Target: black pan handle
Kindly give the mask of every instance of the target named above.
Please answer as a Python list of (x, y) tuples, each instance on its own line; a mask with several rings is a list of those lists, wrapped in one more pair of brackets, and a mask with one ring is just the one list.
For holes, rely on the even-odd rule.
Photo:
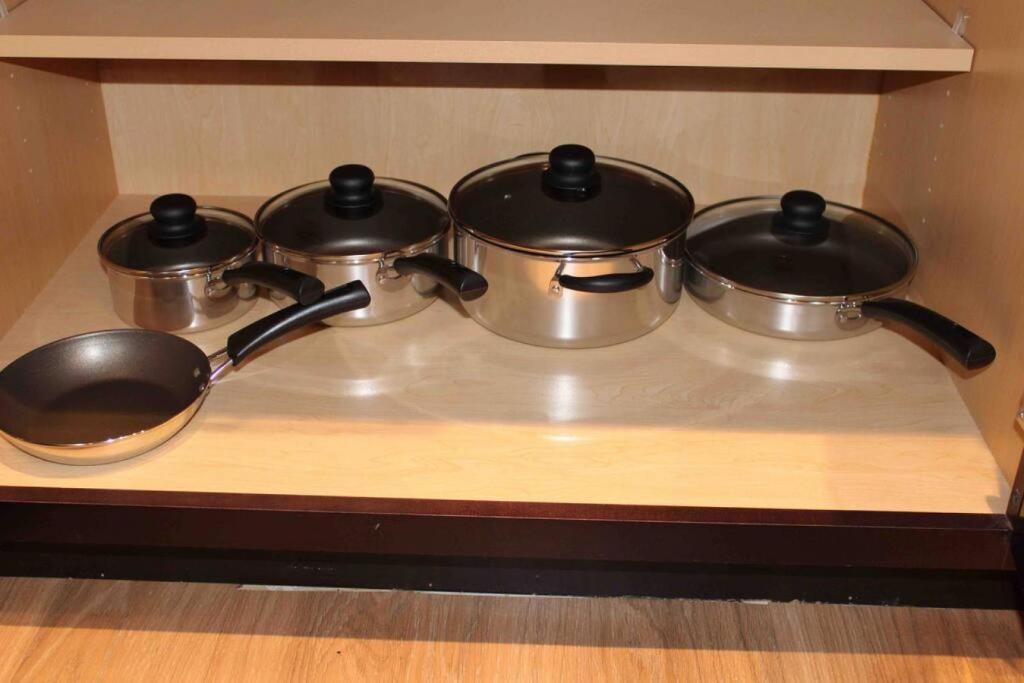
[(401, 257), (394, 260), (393, 267), (400, 275), (407, 276), (419, 274), (429, 277), (454, 293), (463, 301), (472, 301), (484, 295), (488, 288), (488, 283), (482, 275), (452, 260), (433, 254), (423, 253), (410, 257)]
[(628, 291), (642, 287), (651, 282), (654, 276), (653, 270), (648, 267), (644, 267), (637, 271), (630, 273), (600, 275), (594, 276), (585, 276), (559, 275), (558, 282), (563, 288), (582, 292), (595, 293), (615, 293)]
[(261, 262), (250, 262), (238, 268), (225, 270), (221, 276), (222, 281), (229, 285), (252, 284), (262, 286), (289, 297), (303, 305), (311, 304), (323, 296), (325, 289), (323, 282), (316, 278), (283, 266)]
[(318, 322), (331, 316), (363, 308), (370, 304), (370, 295), (361, 281), (354, 281), (326, 292), (320, 299), (309, 305), (294, 304), (269, 315), (237, 331), (228, 337), (226, 351), (233, 364), (237, 365), (253, 352), (281, 336), (295, 329), (314, 322)]
[(905, 324), (926, 336), (946, 351), (958, 363), (966, 369), (973, 370), (985, 367), (992, 363), (996, 356), (996, 350), (989, 342), (952, 320), (930, 309), (903, 299), (886, 298), (864, 302), (861, 307), (862, 313), (871, 318), (894, 321)]

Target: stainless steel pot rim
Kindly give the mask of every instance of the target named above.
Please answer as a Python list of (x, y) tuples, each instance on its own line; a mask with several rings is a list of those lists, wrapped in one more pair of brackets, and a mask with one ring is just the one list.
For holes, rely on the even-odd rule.
[(100, 250), (100, 257), (103, 267), (127, 275), (140, 278), (159, 280), (166, 279), (188, 279), (198, 276), (204, 276), (228, 269), (243, 262), (256, 254), (258, 244), (254, 243), (247, 251), (231, 259), (214, 265), (174, 270), (155, 272), (125, 268), (109, 261)]
[(444, 232), (438, 233), (427, 240), (392, 251), (343, 256), (318, 255), (298, 250), (288, 249), (268, 240), (264, 240), (265, 249), (291, 257), (322, 265), (363, 265), (392, 260), (401, 256), (412, 256), (428, 250), (442, 241), (448, 234), (447, 228)]
[(197, 211), (212, 211), (231, 215), (249, 228), (253, 234), (253, 242), (247, 250), (227, 260), (214, 264), (173, 270), (155, 271), (127, 268), (114, 263), (105, 256), (103, 249), (104, 245), (112, 234), (124, 225), (145, 216), (149, 215), (148, 212), (142, 212), (131, 216), (119, 221), (104, 231), (97, 243), (97, 250), (102, 266), (124, 274), (139, 277), (159, 279), (168, 278), (185, 278), (197, 275), (201, 275), (229, 267), (255, 254), (258, 247), (258, 235), (252, 220), (243, 213), (226, 208), (206, 205), (197, 206)]
[[(455, 229), (464, 233), (470, 237), (493, 246), (534, 258), (555, 263), (562, 262), (568, 263), (575, 262), (595, 262), (607, 259), (631, 256), (665, 246), (660, 241), (644, 247), (630, 250), (593, 252), (556, 252), (546, 253), (538, 250), (534, 251), (529, 251), (519, 248), (514, 245), (508, 245), (499, 240), (493, 240), (478, 234), (456, 223)], [(681, 236), (682, 232), (666, 241), (669, 243)], [(670, 259), (680, 263), (681, 259)]]
[[(638, 244), (627, 245), (619, 249), (609, 250), (571, 251), (532, 248), (494, 238), (483, 231), (475, 228), (459, 219), (449, 203), (449, 213), (455, 227), (489, 244), (517, 252), (537, 256), (565, 259), (613, 257), (633, 254), (667, 244), (684, 234), (689, 224), (689, 220), (657, 239)], [(496, 167), (510, 162), (535, 158), (539, 160), (547, 159), (547, 152), (537, 152), (524, 154), (492, 163), (479, 168), (463, 176), (453, 187), (449, 195), (453, 197), (458, 190), (474, 177)], [(598, 156), (597, 159), (616, 162), (642, 169), (660, 177), (690, 199), (690, 206), (694, 206), (693, 196), (681, 182), (666, 173), (640, 163), (616, 157)]]
[[(329, 185), (328, 180), (315, 180), (280, 192), (266, 200), (256, 212), (254, 221), (256, 233), (264, 244), (278, 252), (291, 256), (306, 259), (319, 264), (330, 265), (340, 264), (355, 265), (372, 262), (398, 255), (410, 255), (429, 248), (443, 239), (449, 231), (450, 227), (420, 242), (409, 245), (398, 251), (378, 252), (346, 256), (315, 255), (304, 251), (286, 248), (264, 238), (261, 228), (264, 217), (270, 206), (284, 197), (293, 194), (297, 196), (308, 190)], [(409, 186), (421, 190), (439, 202), (447, 212), (447, 202), (444, 196), (428, 186), (408, 180), (387, 177), (376, 179)]]
[(912, 280), (911, 276), (905, 277), (896, 284), (889, 287), (868, 292), (834, 296), (820, 296), (800, 295), (774, 292), (748, 287), (719, 276), (708, 271), (687, 258), (686, 264), (698, 272), (704, 277), (723, 287), (779, 302), (809, 305), (824, 305), (835, 306), (845, 304), (859, 304), (866, 301), (885, 297), (904, 288)]
[[(754, 288), (721, 276), (705, 268), (694, 261), (684, 240), (683, 253), (685, 262), (704, 277), (722, 286), (736, 290), (773, 300), (791, 303), (833, 305), (848, 303), (858, 304), (865, 301), (884, 297), (905, 288), (913, 280), (918, 264), (918, 250), (912, 239), (902, 230), (890, 222), (868, 211), (842, 203), (829, 201), (830, 204), (867, 216), (893, 231), (908, 246), (911, 256), (906, 275), (889, 286), (866, 292), (857, 292), (834, 296), (822, 296), (791, 294)], [(742, 202), (773, 199), (778, 199), (777, 195), (758, 195), (727, 200), (705, 207), (694, 214), (694, 223), (704, 213), (726, 206)]]

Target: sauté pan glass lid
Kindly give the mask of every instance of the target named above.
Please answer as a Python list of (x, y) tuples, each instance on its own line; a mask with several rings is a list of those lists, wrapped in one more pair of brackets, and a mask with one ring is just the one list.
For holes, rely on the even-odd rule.
[(692, 218), (694, 207), (693, 198), (685, 186), (667, 174), (634, 162), (596, 155), (588, 148), (574, 143), (554, 147), (549, 153), (528, 154), (481, 168), (460, 180), (451, 192), (449, 203), (452, 218), (459, 227), (484, 240), (517, 250), (544, 255), (598, 255), (634, 252), (664, 243), (682, 233)]
[(685, 254), (689, 262), (712, 277), (737, 288), (772, 295), (824, 298), (873, 295), (902, 286), (912, 277), (917, 261), (916, 249), (908, 237), (894, 225), (864, 210), (826, 200), (816, 193), (804, 190), (794, 190), (780, 197), (754, 197), (732, 200), (711, 206), (697, 213), (686, 233)]
[(221, 266), (248, 255), (255, 250), (258, 239), (250, 220), (240, 213), (215, 207), (198, 207), (194, 199), (186, 194), (167, 194), (156, 198), (151, 204), (149, 212), (133, 216), (114, 225), (103, 234), (98, 243), (99, 254), (104, 264), (121, 270), (148, 273), (168, 273)]
[(443, 197), (427, 187), (404, 180), (376, 177), (370, 168), (355, 163), (336, 167), (326, 180), (309, 183), (284, 192), (268, 200), (257, 213), (256, 224), (261, 238), (281, 249), (307, 255), (331, 257), (346, 257), (394, 252), (427, 245), (440, 239), (448, 228), (447, 206)]

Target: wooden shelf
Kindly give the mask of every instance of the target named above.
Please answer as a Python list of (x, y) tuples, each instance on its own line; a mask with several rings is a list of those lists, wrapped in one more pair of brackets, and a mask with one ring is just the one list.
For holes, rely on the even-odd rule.
[[(289, 345), (275, 348), (227, 375), (214, 389), (194, 421), (169, 443), (137, 459), (105, 466), (77, 467), (44, 463), (0, 441), (0, 486), (649, 505), (986, 513), (1003, 513), (1008, 488), (943, 366), (918, 346), (888, 330), (838, 342), (802, 343), (764, 338), (729, 327), (704, 313), (684, 297), (676, 314), (657, 331), (627, 344), (595, 350), (555, 350), (522, 345), (489, 333), (444, 300), (403, 321), (365, 329), (315, 328)], [(95, 239), (108, 224), (146, 207), (149, 197), (120, 196), (109, 208), (0, 344), (0, 364), (38, 345), (73, 333), (122, 326), (110, 308), (106, 280), (95, 255)], [(222, 345), (228, 329), (195, 334), (193, 340), (209, 352)], [(252, 212), (260, 201), (255, 198), (213, 198), (205, 201)], [(264, 300), (237, 327), (274, 308)]]
[(402, 0), (382, 3), (371, 0), (315, 0), (299, 4), (265, 0), (185, 0), (173, 3), (137, 0), (107, 0), (98, 4), (72, 0), (30, 0), (0, 22), (0, 57), (256, 60), (637, 65), (950, 71), (969, 71), (974, 53), (922, 0), (771, 0), (638, 0), (634, 2), (595, 2), (584, 0), (502, 2), (466, 0), (427, 3)]

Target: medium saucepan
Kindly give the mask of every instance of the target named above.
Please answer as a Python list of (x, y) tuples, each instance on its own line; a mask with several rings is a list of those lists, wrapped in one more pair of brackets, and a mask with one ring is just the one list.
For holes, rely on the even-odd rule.
[(849, 337), (875, 330), (887, 320), (905, 324), (932, 340), (965, 369), (978, 369), (991, 363), (997, 354), (989, 342), (941, 314), (902, 298), (917, 268), (918, 252), (910, 238), (892, 223), (861, 209), (829, 201), (810, 191), (797, 190), (780, 197), (754, 197), (733, 200), (710, 206), (699, 212), (688, 229), (684, 245), (686, 265), (685, 286), (696, 302), (708, 312), (735, 326), (760, 334), (791, 339), (823, 340)]
[(370, 304), (369, 294), (360, 282), (355, 282), (333, 289), (310, 305), (295, 304), (261, 319), (230, 335), (225, 348), (209, 356), (189, 341), (166, 332), (138, 329), (109, 330), (78, 335), (45, 345), (18, 358), (0, 372), (0, 435), (22, 450), (43, 459), (66, 464), (101, 464), (123, 460), (150, 450), (177, 433), (198, 410), (209, 390), (229, 365), (237, 365), (256, 350), (297, 327)]
[(380, 324), (407, 317), (425, 308), (436, 299), (439, 285), (449, 289), (463, 302), (481, 297), (487, 289), (486, 279), (450, 259), (450, 223), (444, 198), (429, 188), (402, 179), (376, 178), (370, 168), (351, 163), (335, 168), (327, 179), (291, 189), (268, 200), (256, 214), (256, 227), (262, 241), (264, 261), (316, 276), (328, 286), (357, 279), (364, 283), (372, 296), (371, 306), (331, 318), (327, 323), (341, 327)]
[(323, 295), (324, 285), (314, 277), (279, 266), (258, 263), (258, 238), (250, 219), (236, 212), (214, 207), (199, 207), (187, 194), (162, 195), (152, 202), (149, 213), (139, 214), (119, 222), (104, 233), (98, 244), (100, 259), (108, 277), (115, 312), (129, 325), (168, 332), (191, 333), (223, 325), (236, 319), (252, 308), (256, 300), (257, 286), (263, 286), (301, 303), (308, 304)]
[(529, 154), (481, 168), (459, 181), (450, 194), (449, 207), (456, 230), (456, 260), (485, 277), (491, 287), (485, 295), (464, 305), (475, 320), (492, 331), (518, 341), (549, 347), (598, 347), (627, 341), (653, 330), (673, 313), (680, 297), (683, 282), (680, 243), (694, 212), (693, 198), (683, 185), (666, 174), (633, 162), (595, 155), (589, 148), (573, 144), (556, 147), (549, 153)]

